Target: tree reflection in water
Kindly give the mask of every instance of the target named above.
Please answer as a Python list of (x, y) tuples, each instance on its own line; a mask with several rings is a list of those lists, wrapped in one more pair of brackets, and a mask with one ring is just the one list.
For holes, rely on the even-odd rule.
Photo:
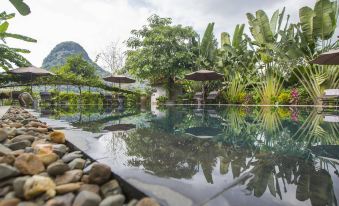
[[(147, 128), (140, 128), (124, 137), (126, 144), (127, 154), (136, 158), (127, 162), (132, 166), (142, 166), (146, 170), (158, 176), (190, 179), (199, 172), (201, 168), (207, 183), (213, 184), (213, 173), (219, 161), (219, 171), (222, 176), (230, 174), (235, 178), (239, 177), (246, 172), (250, 172), (255, 175), (249, 180), (241, 183), (246, 186), (247, 193), (259, 198), (267, 191), (276, 198), (283, 199), (283, 194), (288, 192), (288, 185), (295, 185), (296, 189), (295, 198), (300, 201), (310, 200), (312, 205), (337, 205), (330, 169), (337, 171), (338, 161), (324, 160), (311, 153), (310, 146), (325, 144), (335, 144), (338, 140), (338, 123), (324, 123), (318, 114), (314, 110), (302, 117), (302, 112), (296, 111), (296, 107), (292, 109), (271, 108), (256, 108), (251, 113), (245, 108), (228, 108), (218, 113), (221, 118), (217, 119), (206, 115), (195, 116), (192, 110), (183, 112), (172, 110), (168, 113), (169, 118), (152, 122), (151, 127)], [(183, 132), (190, 127), (209, 127), (221, 129), (223, 133), (212, 139), (201, 139), (187, 135)], [(298, 113), (298, 119), (290, 113)]]

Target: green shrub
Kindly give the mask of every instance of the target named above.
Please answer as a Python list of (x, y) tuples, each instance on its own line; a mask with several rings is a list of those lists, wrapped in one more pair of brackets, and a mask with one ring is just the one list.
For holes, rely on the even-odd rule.
[(281, 104), (285, 105), (290, 104), (291, 99), (291, 95), (289, 90), (283, 90), (279, 95), (277, 99), (278, 103)]
[(157, 104), (160, 105), (165, 104), (167, 102), (168, 98), (169, 97), (164, 96), (160, 96), (155, 100), (157, 100)]

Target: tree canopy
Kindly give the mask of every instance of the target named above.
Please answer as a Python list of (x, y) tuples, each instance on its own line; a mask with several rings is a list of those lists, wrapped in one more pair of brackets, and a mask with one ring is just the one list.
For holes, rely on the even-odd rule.
[(140, 79), (147, 79), (151, 84), (160, 83), (166, 83), (171, 91), (176, 77), (194, 68), (196, 59), (197, 33), (190, 27), (185, 27), (181, 25), (172, 25), (172, 20), (169, 18), (162, 18), (156, 15), (152, 15), (148, 20), (148, 25), (143, 26), (140, 30), (134, 30), (131, 32), (132, 36), (127, 41), (127, 45), (129, 49), (127, 53), (126, 65), (125, 66), (129, 73)]

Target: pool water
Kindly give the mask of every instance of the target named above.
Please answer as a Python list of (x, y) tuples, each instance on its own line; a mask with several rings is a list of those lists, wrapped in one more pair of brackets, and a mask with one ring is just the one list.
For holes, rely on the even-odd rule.
[(72, 138), (73, 144), (86, 145), (85, 151), (99, 161), (110, 165), (113, 171), (124, 178), (133, 185), (159, 200), (164, 205), (243, 205), (248, 204), (260, 206), (267, 205), (338, 205), (339, 189), (339, 110), (319, 112), (315, 108), (299, 107), (271, 107), (191, 106), (171, 106), (173, 107), (147, 109), (133, 108), (108, 108), (88, 107), (42, 108), (40, 112), (43, 119), (65, 130)]

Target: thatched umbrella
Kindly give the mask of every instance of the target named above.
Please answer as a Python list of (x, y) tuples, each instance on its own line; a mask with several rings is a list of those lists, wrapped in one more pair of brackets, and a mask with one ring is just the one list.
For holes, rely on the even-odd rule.
[(335, 49), (337, 50), (332, 50), (321, 54), (315, 59), (310, 62), (314, 64), (325, 65), (339, 65), (339, 49)]
[[(225, 76), (222, 74), (218, 73), (214, 71), (206, 70), (201, 70), (185, 75), (185, 79), (189, 80), (198, 81), (202, 81), (202, 82), (206, 81), (215, 80), (219, 80), (223, 78)], [(203, 100), (205, 95), (204, 88), (204, 83), (202, 87), (203, 98)]]
[(134, 83), (135, 81), (135, 80), (130, 78), (123, 75), (113, 75), (115, 76), (111, 76), (103, 78), (106, 81), (115, 83), (119, 83), (119, 88), (121, 88), (121, 83)]
[(55, 74), (51, 72), (44, 69), (32, 66), (28, 67), (23, 67), (7, 71), (10, 73), (16, 75), (20, 75), (22, 78), (27, 79), (27, 78), (30, 79), (31, 87), (31, 94), (32, 92), (32, 82), (33, 78), (38, 77), (44, 76), (48, 76), (55, 75)]

